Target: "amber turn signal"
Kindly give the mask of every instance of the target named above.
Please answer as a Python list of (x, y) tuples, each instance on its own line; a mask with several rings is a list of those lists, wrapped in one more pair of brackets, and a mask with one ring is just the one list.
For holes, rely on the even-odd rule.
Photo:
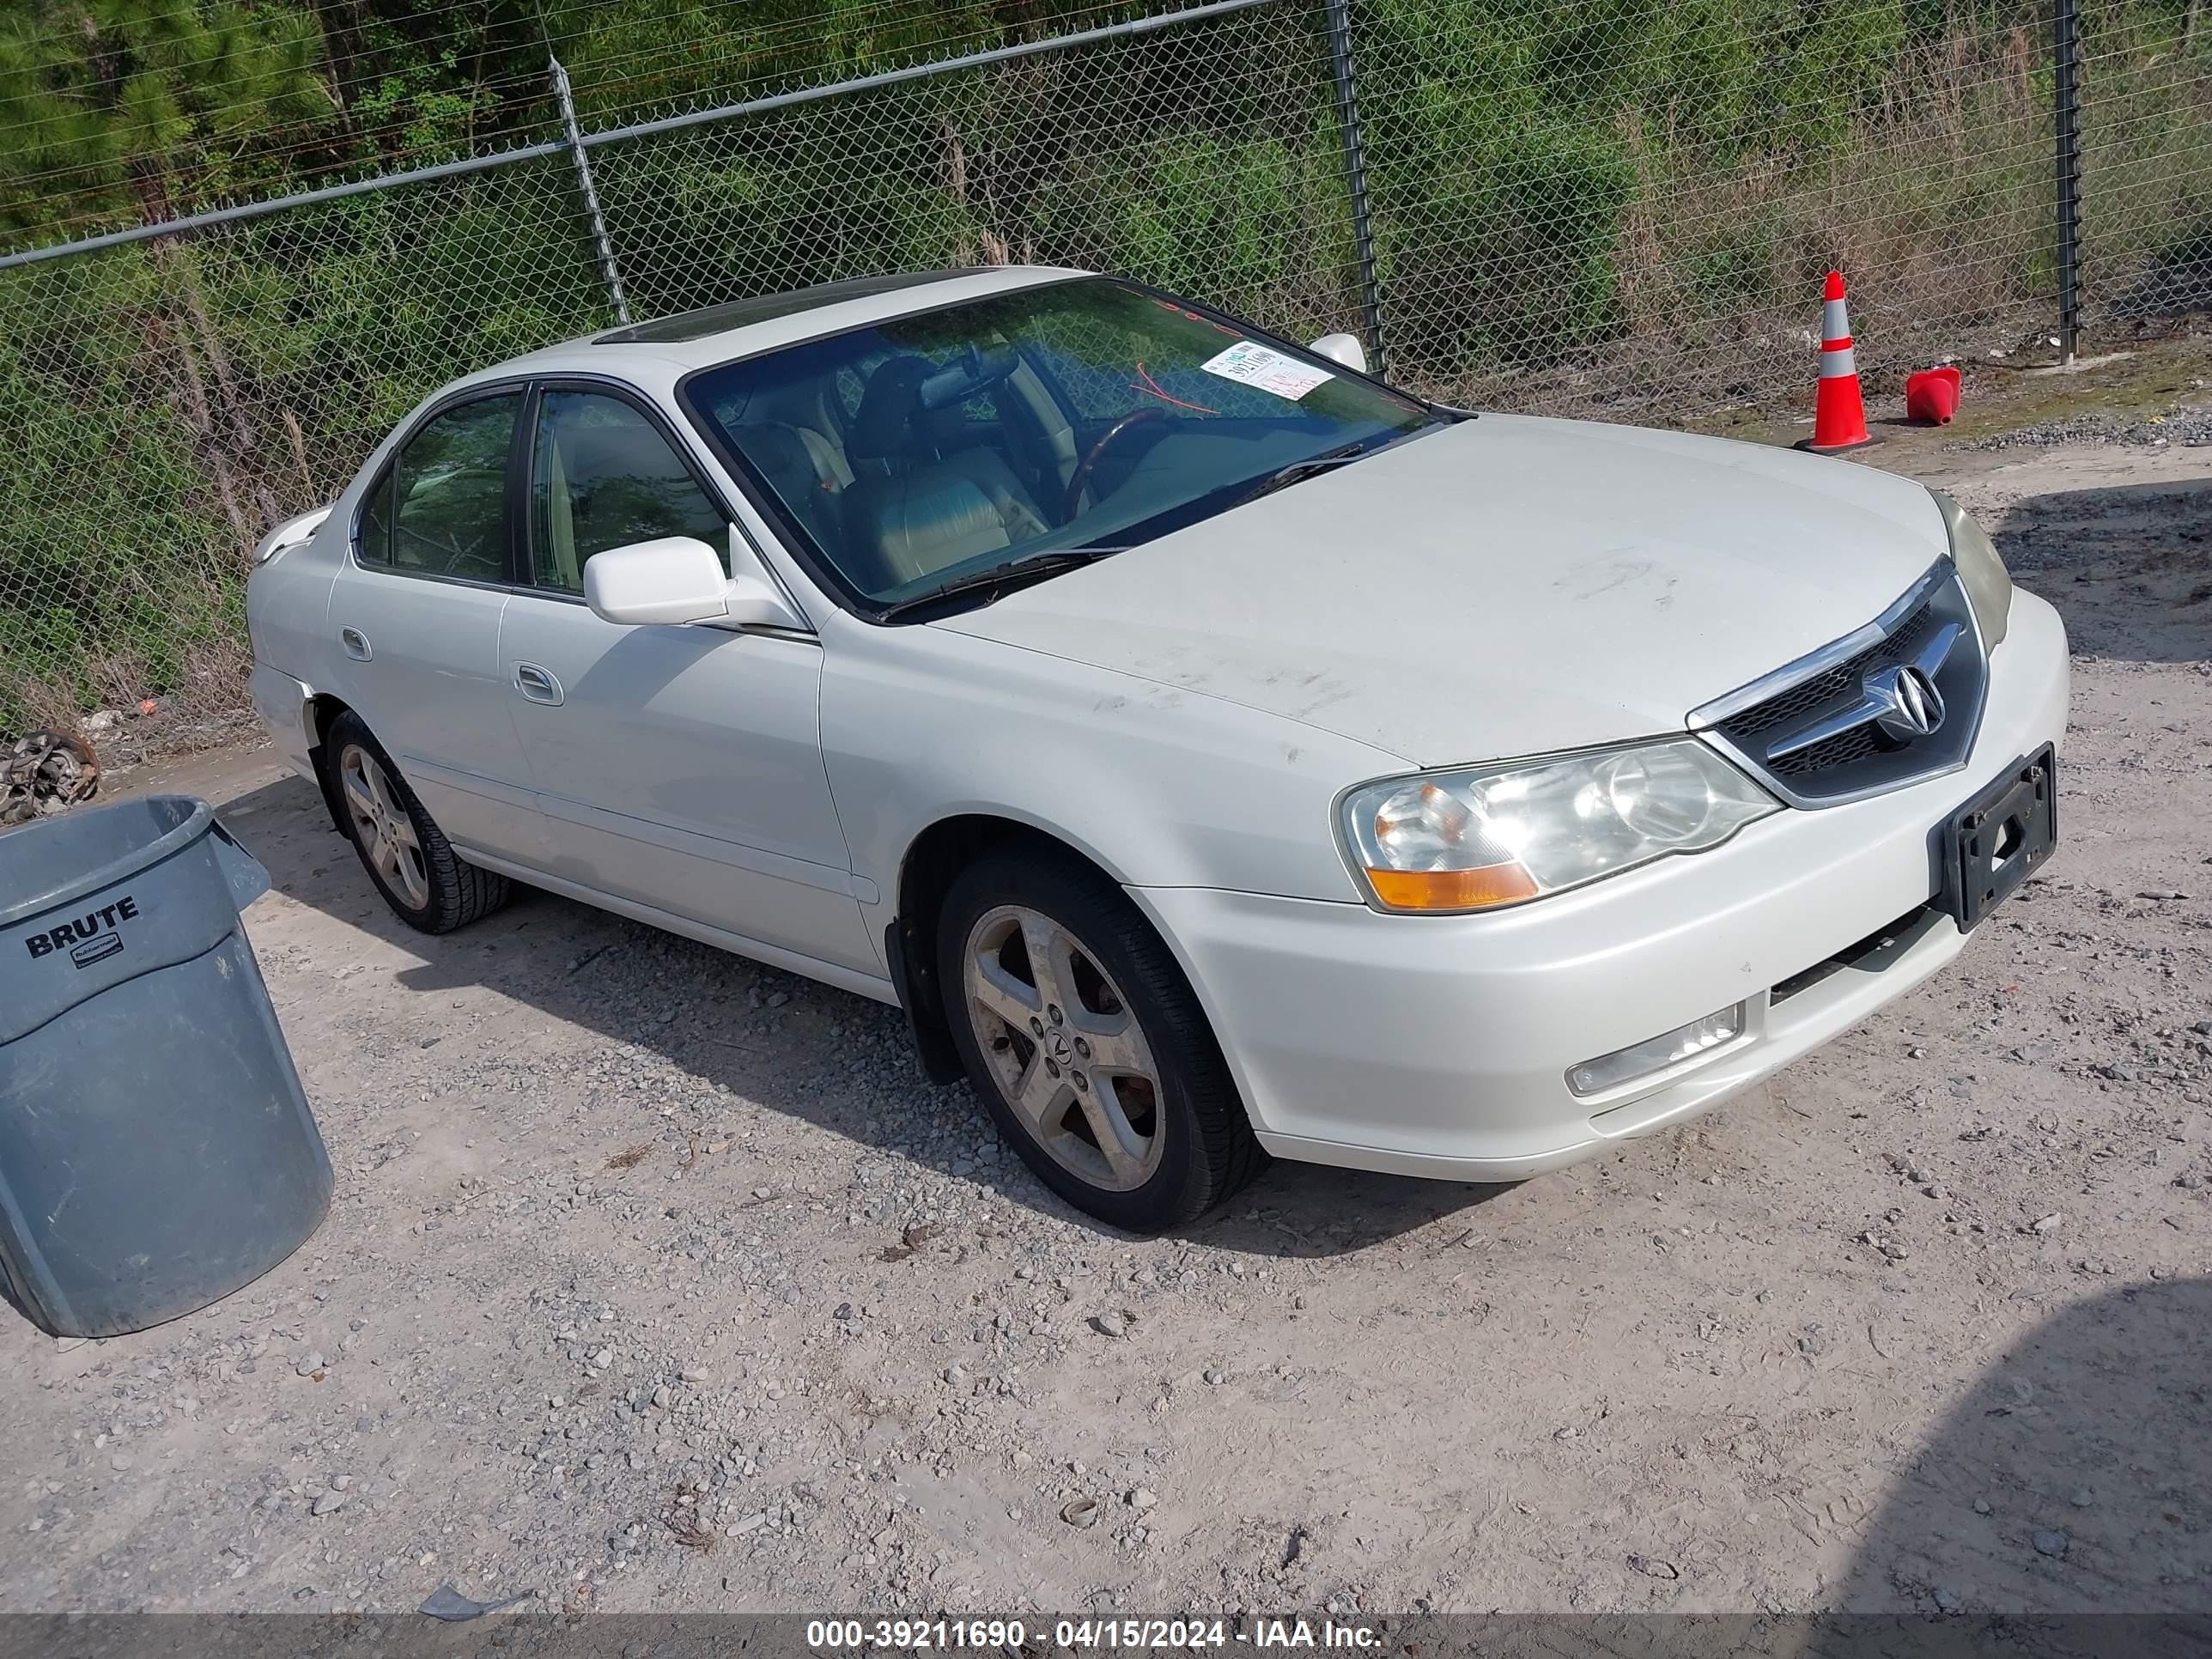
[(1367, 868), (1366, 874), (1377, 900), (1390, 909), (1413, 911), (1469, 910), (1518, 902), (1537, 896), (1540, 889), (1519, 864), (1505, 863), (1475, 869), (1413, 872)]

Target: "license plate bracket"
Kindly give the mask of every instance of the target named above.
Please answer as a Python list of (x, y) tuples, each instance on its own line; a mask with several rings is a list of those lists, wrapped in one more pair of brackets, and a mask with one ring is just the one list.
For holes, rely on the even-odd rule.
[(2055, 750), (2050, 744), (2021, 760), (1973, 801), (1953, 815), (1943, 830), (1943, 905), (1962, 932), (1971, 931), (2046, 860), (2057, 842)]

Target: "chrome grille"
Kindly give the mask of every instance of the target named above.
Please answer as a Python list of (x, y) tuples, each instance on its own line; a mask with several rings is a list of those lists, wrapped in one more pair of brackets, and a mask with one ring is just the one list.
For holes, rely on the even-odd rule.
[[(1966, 598), (1948, 560), (1939, 564), (1876, 622), (1693, 713), (1689, 722), (1786, 799), (1803, 807), (1833, 805), (1897, 787), (1963, 765), (1978, 726), (1986, 686), (1986, 665)], [(1942, 712), (1932, 731), (1901, 734), (1892, 728), (1905, 722), (1894, 710), (1875, 718), (1887, 681), (1937, 659), (1941, 662), (1920, 679)]]

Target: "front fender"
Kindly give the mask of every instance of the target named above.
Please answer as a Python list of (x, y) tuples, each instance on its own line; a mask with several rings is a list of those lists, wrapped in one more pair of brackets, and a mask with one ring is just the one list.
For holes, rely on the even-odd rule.
[(1008, 818), (1067, 844), (1125, 885), (1207, 887), (1355, 902), (1360, 896), (1339, 852), (1331, 817), (1336, 794), (1350, 782), (1404, 767), (1402, 757), (1233, 702), (1038, 653), (927, 627), (878, 629), (850, 621), (825, 633), (821, 719), (825, 763), (855, 872), (876, 884), (875, 927), (888, 921), (906, 851), (933, 823), (969, 814)]

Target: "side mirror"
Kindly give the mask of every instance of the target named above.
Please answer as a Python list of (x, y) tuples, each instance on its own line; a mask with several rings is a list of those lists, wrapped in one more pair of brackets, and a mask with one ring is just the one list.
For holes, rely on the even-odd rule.
[(1369, 368), (1362, 343), (1351, 333), (1337, 332), (1322, 337), (1311, 342), (1309, 349), (1318, 355), (1359, 373), (1365, 373)]
[(769, 573), (757, 551), (738, 526), (731, 526), (728, 540), (731, 577), (728, 586), (728, 615), (711, 624), (732, 629), (761, 629), (806, 635), (813, 631), (781, 584)]
[(716, 552), (702, 540), (673, 536), (607, 550), (588, 557), (583, 568), (585, 597), (592, 611), (603, 620), (623, 625), (679, 624), (721, 620), (729, 615), (729, 585)]

